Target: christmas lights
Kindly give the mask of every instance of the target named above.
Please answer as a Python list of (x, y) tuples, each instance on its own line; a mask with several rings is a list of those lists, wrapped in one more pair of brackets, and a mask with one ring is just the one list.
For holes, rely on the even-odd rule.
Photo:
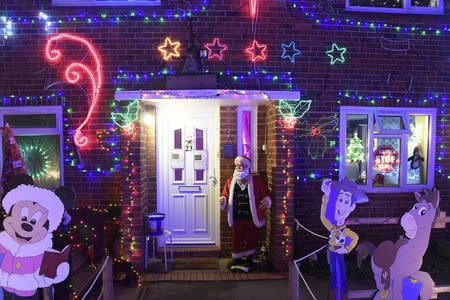
[(246, 53), (251, 55), (251, 60), (252, 62), (261, 61), (265, 60), (267, 57), (267, 46), (264, 44), (260, 44), (255, 40), (254, 39), (252, 43), (245, 51)]
[(292, 62), (290, 63), (295, 63), (295, 57), (301, 54), (301, 51), (297, 49), (294, 41), (292, 41), (288, 44), (283, 43), (282, 46), (283, 52), (281, 56), (282, 59), (286, 59), (287, 58)]
[(308, 156), (313, 159), (323, 158), (324, 155), (327, 148), (327, 136), (334, 135), (339, 122), (338, 118), (336, 116), (330, 117), (326, 116), (321, 118), (318, 122), (312, 123), (307, 122), (309, 121), (303, 121), (297, 126), (296, 139), (304, 138), (309, 142), (308, 149)]
[(330, 64), (333, 65), (337, 62), (344, 63), (345, 61), (344, 54), (346, 53), (347, 49), (345, 48), (339, 48), (335, 42), (334, 44), (333, 42), (332, 47), (330, 50), (326, 51), (326, 53), (330, 58)]
[(257, 14), (257, 10), (259, 5), (259, 1), (257, 0), (249, 0), (250, 12), (250, 16), (253, 18), (255, 18)]
[[(437, 119), (440, 124), (437, 124), (436, 133), (436, 151), (435, 168), (436, 174), (442, 178), (450, 179), (450, 170), (446, 170), (443, 163), (446, 156), (446, 152), (445, 150), (447, 146), (444, 144), (445, 128), (447, 125), (449, 111), (448, 110), (447, 97), (443, 96), (438, 93), (433, 93), (429, 96), (414, 99), (409, 97), (397, 97), (390, 95), (366, 95), (362, 93), (346, 91), (344, 92), (340, 92), (339, 95), (342, 100), (362, 102), (367, 105), (368, 104), (374, 106), (384, 106), (383, 102), (391, 103), (395, 103), (399, 106), (409, 106), (414, 105), (416, 106), (437, 107)], [(342, 101), (339, 99), (338, 104), (340, 105)]]
[(162, 55), (163, 55), (163, 59), (167, 61), (171, 59), (171, 57), (178, 58), (180, 57), (180, 54), (179, 49), (181, 45), (180, 42), (172, 42), (170, 38), (166, 37), (164, 44), (161, 44), (158, 48)]
[(445, 33), (450, 34), (450, 24), (432, 25), (417, 26), (413, 25), (408, 26), (384, 22), (376, 22), (353, 18), (349, 16), (341, 17), (336, 16), (330, 17), (321, 14), (317, 14), (313, 12), (314, 7), (302, 6), (303, 2), (296, 0), (287, 0), (291, 3), (288, 6), (290, 10), (297, 11), (304, 16), (314, 21), (315, 24), (322, 25), (327, 27), (332, 26), (341, 26), (354, 27), (359, 29), (361, 28), (373, 31), (380, 30), (388, 30), (400, 33), (418, 34), (423, 35), (432, 34), (439, 36)]
[(79, 84), (81, 78), (81, 71), (85, 72), (90, 80), (92, 91), (90, 94), (91, 99), (89, 99), (90, 106), (86, 117), (83, 121), (73, 132), (74, 143), (79, 147), (83, 147), (87, 145), (89, 139), (80, 131), (89, 121), (99, 98), (100, 91), (103, 83), (102, 72), (102, 67), (99, 55), (93, 45), (85, 39), (71, 34), (63, 33), (50, 37), (47, 41), (45, 49), (45, 54), (47, 61), (54, 64), (58, 63), (62, 60), (63, 56), (62, 52), (57, 49), (52, 49), (53, 44), (55, 44), (59, 41), (69, 40), (85, 46), (93, 58), (95, 66), (95, 71), (91, 70), (90, 67), (82, 63), (75, 62), (68, 65), (65, 70), (64, 73), (66, 81), (72, 84)]
[[(291, 72), (275, 74), (270, 73), (263, 69), (258, 71), (238, 72), (234, 72), (229, 70), (217, 72), (218, 78), (223, 80), (230, 79), (234, 81), (254, 81), (255, 79), (271, 81), (272, 82), (281, 82), (285, 83), (288, 90), (292, 89), (292, 83), (295, 78)], [(164, 75), (169, 74), (176, 74), (173, 72), (164, 71), (162, 72), (146, 72), (140, 73), (126, 72), (120, 69), (114, 78), (113, 82), (117, 91), (124, 89), (123, 85), (129, 82), (133, 82), (137, 83), (142, 82), (148, 82), (153, 81), (157, 79), (164, 79)]]
[(49, 158), (49, 154), (43, 145), (25, 145), (21, 147), (21, 151), (23, 156), (25, 165), (28, 173), (33, 179), (38, 179), (48, 174), (50, 163)]
[(13, 36), (14, 24), (10, 19), (6, 17), (2, 17), (1, 19), (3, 24), (2, 33), (4, 39), (9, 39), (7, 38)]
[(132, 124), (139, 118), (140, 106), (140, 100), (136, 100), (129, 103), (127, 107), (126, 112), (120, 113), (111, 113), (112, 119), (115, 124), (121, 128), (125, 129), (126, 130), (128, 134), (133, 134), (135, 130), (135, 128)]
[(295, 125), (298, 119), (302, 118), (309, 110), (312, 102), (312, 100), (302, 100), (298, 101), (293, 104), (290, 103), (286, 101), (280, 100), (279, 103), (278, 108), (280, 113), (283, 117), (286, 124), (289, 128), (293, 128)]
[(208, 51), (208, 59), (216, 59), (223, 60), (224, 55), (224, 51), (227, 50), (227, 46), (225, 44), (221, 44), (219, 40), (219, 38), (214, 38), (213, 42), (205, 44), (205, 47)]

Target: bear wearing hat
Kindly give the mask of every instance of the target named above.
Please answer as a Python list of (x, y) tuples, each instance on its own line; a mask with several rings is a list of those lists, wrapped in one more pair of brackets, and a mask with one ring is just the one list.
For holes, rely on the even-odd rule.
[(68, 199), (62, 199), (53, 192), (49, 190), (37, 187), (31, 184), (19, 184), (8, 191), (2, 202), (2, 206), (8, 215), (3, 221), (4, 231), (0, 232), (0, 285), (3, 289), (4, 299), (40, 299), (36, 289), (46, 287), (64, 280), (69, 275), (69, 266), (67, 262), (60, 263), (57, 267), (55, 279), (40, 275), (40, 270), (45, 251), (52, 251), (52, 233), (60, 224), (65, 210), (64, 201)]
[[(235, 170), (233, 176), (227, 180), (220, 198), (221, 209), (224, 210), (228, 207), (228, 222), (232, 232), (232, 261), (227, 265), (232, 270), (241, 270), (247, 273), (253, 266), (253, 257), (255, 253), (259, 229), (265, 225), (264, 213), (271, 205), (270, 193), (265, 182), (260, 176), (251, 174), (251, 162), (246, 156), (238, 156), (235, 160)], [(242, 261), (245, 257), (246, 261)]]

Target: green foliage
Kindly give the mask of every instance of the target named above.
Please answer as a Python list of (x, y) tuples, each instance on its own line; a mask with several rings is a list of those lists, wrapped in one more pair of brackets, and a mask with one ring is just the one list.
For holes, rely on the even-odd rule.
[(347, 161), (352, 162), (364, 162), (364, 147), (361, 140), (357, 135), (357, 133), (355, 133), (353, 138), (351, 139), (350, 143), (347, 148), (347, 151), (346, 155), (347, 157)]

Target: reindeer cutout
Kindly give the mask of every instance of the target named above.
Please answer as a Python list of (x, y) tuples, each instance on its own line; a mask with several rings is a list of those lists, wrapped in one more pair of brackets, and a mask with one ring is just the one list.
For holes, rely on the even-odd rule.
[(407, 212), (402, 217), (400, 222), (405, 232), (407, 238), (401, 236), (396, 243), (389, 241), (384, 241), (377, 248), (371, 243), (366, 241), (361, 243), (357, 248), (357, 262), (359, 267), (362, 261), (368, 255), (372, 255), (371, 264), (378, 291), (373, 299), (386, 299), (390, 300), (411, 299), (417, 299), (419, 295), (422, 300), (431, 299), (434, 285), (434, 282), (428, 273), (420, 271), (423, 257), (428, 247), (431, 230), (439, 214), (439, 207), (440, 197), (438, 189), (433, 189), (433, 191), (427, 190), (423, 190), (423, 194), (414, 192), (417, 203)]

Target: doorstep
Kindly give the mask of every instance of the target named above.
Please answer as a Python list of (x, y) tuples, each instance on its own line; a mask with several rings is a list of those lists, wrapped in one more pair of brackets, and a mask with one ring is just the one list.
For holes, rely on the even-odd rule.
[(213, 271), (205, 270), (199, 271), (193, 270), (185, 271), (182, 270), (178, 271), (173, 271), (169, 273), (157, 274), (146, 273), (142, 274), (140, 279), (141, 283), (172, 281), (241, 281), (264, 280), (284, 280), (288, 278), (288, 272), (277, 272), (269, 273), (263, 272), (259, 273), (255, 272), (245, 273), (233, 273), (229, 271)]
[[(174, 245), (173, 248), (173, 252), (174, 258), (197, 257), (220, 257), (221, 253), (220, 247), (215, 246), (207, 247), (186, 247)], [(165, 254), (163, 248), (157, 248), (157, 255), (161, 257), (161, 254)], [(170, 256), (170, 247), (171, 246), (167, 245), (167, 255)], [(149, 250), (151, 253), (151, 248)]]

